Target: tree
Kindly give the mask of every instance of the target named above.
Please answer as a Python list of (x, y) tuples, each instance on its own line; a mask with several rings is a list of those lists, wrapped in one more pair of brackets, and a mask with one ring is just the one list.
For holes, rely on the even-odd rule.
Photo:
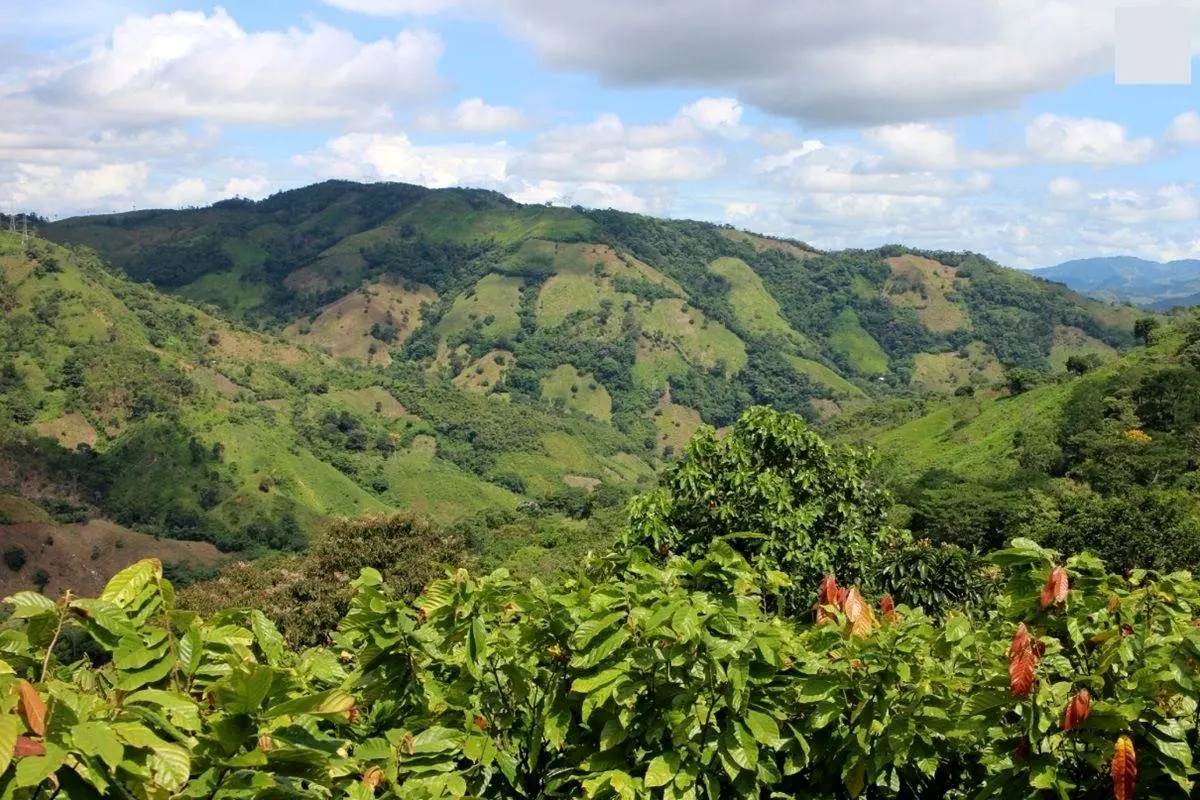
[(811, 588), (830, 571), (860, 585), (874, 586), (880, 544), (893, 533), (884, 525), (884, 515), (891, 502), (890, 495), (872, 479), (873, 457), (847, 447), (827, 445), (799, 416), (759, 406), (747, 410), (722, 440), (711, 427), (702, 428), (689, 443), (682, 459), (665, 471), (657, 490), (635, 499), (630, 506), (628, 527), (623, 536), (626, 547), (647, 546), (654, 552), (691, 557), (707, 551), (714, 540), (724, 537), (758, 569), (784, 571), (798, 587), (787, 601), (795, 608), (806, 607), (811, 601)]
[(1073, 355), (1068, 358), (1065, 365), (1067, 371), (1076, 375), (1083, 375), (1101, 365), (1101, 358), (1096, 353), (1088, 353), (1080, 355)]
[(1134, 336), (1145, 345), (1149, 344), (1154, 332), (1159, 328), (1160, 324), (1159, 319), (1152, 317), (1143, 317), (1135, 321), (1134, 328)]

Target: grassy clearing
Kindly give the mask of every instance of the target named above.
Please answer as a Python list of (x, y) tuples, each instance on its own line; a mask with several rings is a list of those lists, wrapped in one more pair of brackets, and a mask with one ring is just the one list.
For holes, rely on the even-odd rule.
[(43, 422), (35, 423), (33, 427), (41, 434), (56, 439), (64, 448), (73, 449), (84, 443), (90, 447), (96, 444), (98, 436), (95, 429), (82, 414), (75, 412), (70, 412), (52, 420)]
[(377, 415), (390, 422), (401, 420), (419, 420), (417, 416), (409, 413), (387, 390), (380, 386), (373, 386), (368, 388), (340, 390), (329, 393), (328, 398), (342, 404), (351, 410), (364, 416)]
[(737, 318), (748, 331), (755, 334), (778, 334), (805, 346), (808, 342), (806, 338), (792, 329), (781, 315), (779, 304), (766, 289), (760, 277), (740, 258), (721, 258), (713, 262), (708, 269), (713, 272), (726, 278), (730, 284), (730, 300)]
[(562, 402), (567, 409), (578, 411), (599, 420), (606, 421), (610, 420), (612, 415), (612, 402), (611, 397), (603, 385), (597, 382), (591, 373), (581, 373), (573, 366), (568, 364), (559, 366), (542, 380), (542, 398), (552, 403)]
[(523, 279), (492, 273), (479, 280), (472, 289), (456, 298), (450, 310), (438, 321), (437, 332), (442, 339), (464, 332), (477, 325), (484, 335), (493, 338), (501, 338), (514, 335), (519, 329), (518, 310)]
[(285, 329), (285, 334), (323, 349), (336, 357), (347, 357), (367, 363), (388, 366), (391, 362), (387, 344), (371, 335), (372, 326), (388, 326), (395, 331), (394, 346), (402, 343), (420, 323), (420, 304), (436, 300), (436, 293), (425, 285), (412, 290), (396, 284), (377, 283), (367, 285), (345, 296), (322, 310), (314, 321), (297, 321)]
[(658, 334), (667, 341), (673, 342), (688, 362), (705, 368), (714, 366), (720, 361), (725, 363), (727, 375), (736, 374), (745, 365), (747, 356), (744, 342), (718, 322), (708, 319), (702, 312), (678, 299), (663, 299), (654, 302), (650, 309), (639, 308), (638, 313), (640, 323), (644, 330)]
[(926, 415), (880, 434), (874, 442), (881, 454), (895, 462), (900, 477), (913, 479), (934, 466), (953, 465), (956, 472), (964, 476), (1001, 480), (1017, 469), (1012, 446), (1013, 436), (1017, 431), (1038, 425), (1055, 425), (1074, 385), (1068, 383), (1047, 385), (1014, 397), (985, 398), (953, 398)]
[(1003, 380), (1005, 371), (984, 342), (970, 342), (962, 351), (934, 354), (923, 353), (915, 355), (911, 382), (929, 391), (950, 392), (962, 385), (987, 385)]
[[(920, 256), (906, 255), (886, 259), (894, 278), (884, 290), (884, 296), (892, 306), (914, 308), (920, 319), (931, 331), (942, 332), (971, 328), (970, 317), (965, 305), (950, 298), (959, 282), (966, 279), (957, 279), (957, 269)], [(916, 284), (921, 290), (912, 290), (905, 287)]]
[(433, 240), (467, 244), (492, 241), (502, 244), (510, 244), (533, 238), (563, 239), (578, 235), (586, 236), (594, 232), (594, 226), (591, 221), (569, 209), (530, 206), (520, 207), (498, 207), (478, 209), (469, 204), (467, 196), (461, 193), (441, 193), (428, 196), (416, 205), (401, 212), (392, 219), (392, 224), (408, 222), (420, 228), (425, 236)]
[(859, 388), (832, 369), (821, 363), (790, 354), (786, 357), (796, 370), (813, 381), (825, 386), (837, 394), (850, 397), (862, 397), (866, 394)]
[(806, 249), (791, 241), (773, 238), (762, 235), (754, 234), (738, 230), (722, 229), (721, 234), (731, 240), (749, 243), (757, 250), (764, 250), (771, 249), (783, 251), (800, 259), (812, 258), (821, 254), (812, 250)]
[(489, 508), (500, 507), (514, 508), (519, 497), (504, 489), (481, 480), (450, 463), (434, 458), (431, 437), (416, 437), (424, 441), (415, 441), (410, 449), (393, 454), (383, 463), (382, 474), (390, 487), (381, 496), (389, 505), (429, 516), (435, 520), (448, 522), (462, 515)]
[(6, 495), (0, 495), (0, 517), (6, 518), (8, 524), (33, 523), (51, 523), (50, 515), (34, 503), (21, 497)]
[(1054, 331), (1052, 347), (1049, 355), (1052, 366), (1057, 370), (1065, 370), (1067, 360), (1072, 356), (1092, 354), (1099, 356), (1103, 361), (1109, 361), (1117, 357), (1117, 351), (1103, 342), (1088, 335), (1081, 329), (1075, 327), (1061, 326), (1056, 326)]
[(515, 361), (512, 352), (501, 350), (493, 350), (467, 365), (460, 374), (453, 379), (454, 385), (461, 389), (486, 394), (492, 391), (496, 385), (502, 381), (505, 374), (512, 366)]
[(847, 306), (835, 319), (830, 338), (830, 348), (846, 357), (859, 372), (871, 375), (885, 374), (889, 368), (889, 359), (876, 340), (862, 327), (854, 310)]
[(638, 337), (635, 363), (632, 371), (634, 380), (638, 386), (656, 391), (662, 391), (672, 377), (681, 376), (688, 371), (689, 365), (673, 344), (653, 342), (643, 337)]
[(665, 401), (655, 410), (653, 419), (658, 432), (658, 446), (660, 452), (665, 453), (669, 450), (678, 455), (703, 423), (699, 412), (688, 407)]

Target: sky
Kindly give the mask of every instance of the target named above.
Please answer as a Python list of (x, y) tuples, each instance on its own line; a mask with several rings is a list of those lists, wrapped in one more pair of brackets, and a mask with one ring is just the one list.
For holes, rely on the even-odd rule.
[[(1096, 255), (1129, 254), (1154, 259), (1200, 257), (1200, 74), (1195, 85), (1126, 85), (1115, 81), (1116, 0), (472, 0), (230, 0), (221, 5), (173, 0), (0, 0), (0, 212), (28, 210), (51, 216), (202, 205), (230, 196), (253, 198), (331, 178), (490, 188), (524, 202), (606, 208), (727, 223), (828, 248), (903, 245), (982, 252), (1009, 266), (1030, 267)], [(1159, 0), (1121, 0), (1122, 4), (1163, 5)]]

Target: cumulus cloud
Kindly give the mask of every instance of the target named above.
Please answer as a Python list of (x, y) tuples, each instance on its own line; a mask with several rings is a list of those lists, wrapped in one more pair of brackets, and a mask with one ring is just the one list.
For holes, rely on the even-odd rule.
[(203, 204), (209, 198), (209, 190), (205, 182), (198, 178), (185, 178), (174, 183), (162, 193), (162, 203), (171, 208)]
[(513, 153), (506, 145), (449, 144), (445, 145), (415, 145), (404, 133), (351, 133), (332, 139), (319, 152), (295, 158), (297, 164), (313, 168), (319, 176), (372, 180), (382, 179), (416, 183), (435, 188), (472, 185), (492, 186), (503, 182), (507, 176), (507, 164)]
[(127, 163), (106, 163), (93, 168), (74, 170), (49, 164), (18, 164), (13, 175), (0, 184), (0, 196), (7, 198), (14, 207), (39, 208), (47, 201), (56, 201), (65, 196), (80, 207), (87, 207), (98, 203), (130, 199), (145, 186), (149, 170), (144, 162)]
[(612, 86), (720, 86), (732, 89), (740, 101), (811, 124), (858, 125), (917, 121), (1014, 106), (1030, 93), (1066, 87), (1071, 81), (1111, 69), (1115, 0), (977, 0), (912, 0), (899, 9), (891, 0), (844, 0), (834, 3), (781, 3), (770, 0), (663, 0), (649, 4), (639, 0), (608, 0), (602, 3), (571, 3), (560, 0), (510, 0), (495, 5), (510, 31), (531, 43), (547, 64), (560, 69), (590, 71)]
[(987, 173), (973, 172), (957, 177), (930, 171), (897, 171), (888, 168), (883, 157), (878, 154), (843, 144), (828, 145), (818, 140), (809, 140), (792, 150), (760, 159), (756, 164), (756, 171), (791, 189), (832, 195), (841, 193), (865, 196), (874, 194), (890, 196), (920, 195), (933, 197), (984, 192), (991, 187), (991, 177)]
[(392, 38), (362, 43), (347, 31), (317, 23), (307, 30), (247, 32), (221, 7), (212, 13), (182, 12), (128, 18), (115, 28), (108, 42), (33, 90), (33, 95), (45, 104), (70, 107), (87, 106), (95, 116), (122, 120), (125, 124), (197, 119), (212, 121), (284, 125), (385, 113), (389, 104), (426, 98), (443, 86), (435, 68), (444, 48), (441, 39), (431, 32), (404, 30)]
[(1154, 141), (1147, 137), (1131, 138), (1123, 126), (1113, 121), (1085, 118), (1075, 118), (1046, 113), (1037, 117), (1026, 129), (1026, 146), (1035, 157), (1046, 162), (1070, 164), (1086, 164), (1100, 167), (1123, 166), (1145, 162), (1154, 152)]
[(489, 105), (480, 97), (463, 100), (450, 112), (427, 112), (417, 116), (417, 125), (425, 130), (473, 133), (486, 133), (517, 130), (526, 127), (528, 123), (521, 111), (513, 107)]
[(1195, 111), (1187, 111), (1176, 116), (1170, 124), (1164, 135), (1164, 139), (1168, 142), (1176, 144), (1200, 144), (1200, 114)]
[(1048, 185), (1047, 190), (1051, 196), (1060, 198), (1077, 196), (1081, 191), (1081, 186), (1078, 181), (1068, 177), (1060, 176), (1050, 181)]

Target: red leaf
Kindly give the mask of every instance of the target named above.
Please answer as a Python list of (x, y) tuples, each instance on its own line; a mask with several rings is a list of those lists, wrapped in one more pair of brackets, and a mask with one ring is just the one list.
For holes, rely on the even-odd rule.
[(1133, 800), (1137, 773), (1136, 756), (1132, 742), (1127, 736), (1120, 736), (1116, 743), (1111, 763), (1111, 774), (1114, 784), (1114, 794), (1115, 800)]
[(856, 588), (852, 588), (847, 591), (847, 595), (843, 604), (843, 610), (847, 618), (850, 635), (862, 637), (866, 636), (876, 624), (871, 608), (862, 597)]
[(1080, 690), (1067, 704), (1062, 724), (1063, 729), (1068, 731), (1078, 727), (1090, 716), (1090, 704), (1091, 700), (1089, 691), (1085, 688)]
[(1032, 690), (1035, 680), (1035, 672), (1038, 658), (1034, 651), (1033, 642), (1023, 622), (1018, 628), (1009, 649), (1009, 660), (1010, 692), (1017, 697), (1023, 697), (1028, 695)]
[(19, 710), (31, 732), (36, 735), (41, 736), (45, 735), (45, 717), (46, 709), (44, 703), (32, 685), (25, 680), (21, 680), (19, 684)]
[(895, 604), (894, 600), (890, 594), (885, 594), (882, 598), (880, 604), (880, 610), (882, 615), (887, 621), (891, 622), (897, 620), (897, 614), (895, 610)]
[(14, 746), (13, 757), (17, 758), (31, 756), (40, 756), (45, 755), (45, 749), (42, 743), (25, 736), (18, 736)]
[(837, 605), (838, 588), (835, 576), (831, 574), (825, 576), (820, 585), (819, 590), (819, 598), (818, 602), (822, 605)]
[(1067, 574), (1063, 566), (1055, 566), (1051, 571), (1043, 587), (1039, 599), (1042, 609), (1065, 602), (1068, 593), (1069, 585)]

